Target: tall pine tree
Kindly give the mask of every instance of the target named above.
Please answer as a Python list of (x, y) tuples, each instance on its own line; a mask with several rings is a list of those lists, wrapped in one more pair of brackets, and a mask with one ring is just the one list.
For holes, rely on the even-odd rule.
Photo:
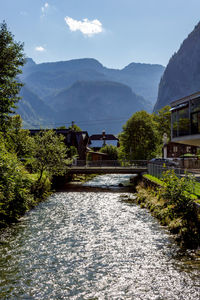
[(21, 73), (21, 67), (25, 64), (25, 59), (23, 51), (23, 43), (16, 42), (12, 33), (8, 30), (7, 25), (4, 21), (0, 26), (0, 131), (5, 132), (9, 125), (11, 115), (14, 111), (12, 110), (17, 107), (14, 105), (19, 101), (20, 97), (18, 96), (20, 89), (22, 85), (17, 77), (17, 75)]

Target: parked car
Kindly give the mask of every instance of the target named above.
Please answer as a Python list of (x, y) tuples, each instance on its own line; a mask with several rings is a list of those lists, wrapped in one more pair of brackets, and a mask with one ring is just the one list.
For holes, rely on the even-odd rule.
[(174, 167), (179, 167), (179, 163), (171, 159), (165, 158), (167, 159), (161, 158), (154, 158), (150, 160), (149, 163), (153, 163), (155, 164), (162, 165), (166, 164), (164, 165)]

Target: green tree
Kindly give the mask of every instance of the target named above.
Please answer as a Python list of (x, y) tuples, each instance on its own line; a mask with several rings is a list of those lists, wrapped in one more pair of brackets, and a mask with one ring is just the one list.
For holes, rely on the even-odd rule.
[(15, 104), (19, 101), (20, 97), (18, 96), (20, 89), (22, 85), (17, 78), (17, 75), (21, 73), (21, 67), (24, 65), (25, 61), (23, 50), (23, 44), (14, 40), (14, 37), (10, 31), (8, 31), (7, 25), (4, 21), (0, 26), (0, 130), (5, 132), (9, 124), (10, 118), (10, 114), (13, 113), (13, 108), (16, 108)]
[(83, 130), (77, 125), (73, 123), (73, 125), (71, 125), (67, 128), (66, 127), (65, 125), (57, 127), (57, 129), (67, 129), (73, 130), (79, 132)]
[(78, 157), (78, 151), (76, 147), (75, 146), (71, 146), (67, 148), (67, 155), (69, 158), (73, 158)]
[(100, 149), (101, 154), (102, 153), (106, 153), (108, 156), (108, 160), (117, 160), (118, 158), (118, 148), (116, 146), (112, 145), (106, 145)]
[(157, 126), (160, 142), (161, 144), (162, 142), (163, 134), (166, 133), (168, 137), (168, 139), (170, 139), (171, 133), (171, 115), (170, 106), (166, 106), (161, 109), (155, 114), (153, 115)]
[(145, 111), (139, 111), (132, 115), (132, 116), (126, 123), (123, 127), (123, 132), (119, 135), (120, 143), (120, 158), (125, 158), (135, 160), (149, 159), (154, 156), (157, 147), (158, 141), (158, 136), (157, 127), (155, 122), (153, 116)]
[(82, 131), (80, 127), (78, 125), (74, 124), (73, 123), (73, 127), (72, 125), (67, 128), (70, 129), (71, 129), (78, 132)]
[(30, 208), (31, 204), (33, 201), (33, 195), (31, 195), (31, 191), (32, 181), (29, 174), (25, 169), (23, 165), (18, 161), (16, 154), (7, 151), (6, 143), (1, 134), (0, 139), (0, 227), (2, 227), (9, 223), (17, 220), (20, 216), (24, 214), (27, 209)]
[(34, 149), (35, 147), (34, 154), (33, 166), (39, 174), (38, 182), (40, 182), (45, 171), (50, 178), (54, 175), (63, 175), (66, 171), (69, 160), (67, 160), (67, 153), (66, 155), (67, 149), (64, 143), (64, 136), (58, 135), (52, 130), (45, 130), (47, 131), (42, 131), (34, 137), (35, 142)]
[(29, 130), (22, 129), (22, 120), (20, 116), (21, 115), (15, 115), (11, 117), (9, 130), (8, 130), (6, 135), (7, 143), (8, 150), (16, 153), (18, 158), (22, 159), (23, 158), (29, 158), (33, 156), (34, 148), (34, 140), (30, 135), (30, 134)]

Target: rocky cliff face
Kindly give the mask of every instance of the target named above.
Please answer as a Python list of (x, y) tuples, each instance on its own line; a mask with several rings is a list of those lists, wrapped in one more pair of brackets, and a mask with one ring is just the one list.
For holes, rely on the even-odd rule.
[(159, 85), (158, 98), (154, 108), (154, 112), (158, 110), (164, 106), (169, 104), (173, 101), (182, 97), (184, 97), (196, 92), (200, 91), (200, 23), (199, 23), (184, 41), (181, 46), (178, 52), (173, 55), (168, 64), (162, 77)]

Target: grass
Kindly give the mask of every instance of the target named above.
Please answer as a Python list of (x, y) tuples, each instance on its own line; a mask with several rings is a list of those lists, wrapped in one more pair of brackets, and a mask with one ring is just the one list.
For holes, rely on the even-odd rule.
[(156, 177), (153, 176), (149, 174), (144, 174), (143, 177), (161, 186), (164, 186), (164, 182)]
[[(195, 182), (194, 184), (193, 191), (191, 191), (190, 195), (195, 201), (196, 199), (196, 202), (200, 204), (200, 199), (197, 198), (200, 198), (200, 184), (199, 182)], [(162, 180), (149, 174), (144, 174), (143, 177), (153, 182), (154, 183), (158, 184), (160, 186), (164, 186), (165, 184)]]

